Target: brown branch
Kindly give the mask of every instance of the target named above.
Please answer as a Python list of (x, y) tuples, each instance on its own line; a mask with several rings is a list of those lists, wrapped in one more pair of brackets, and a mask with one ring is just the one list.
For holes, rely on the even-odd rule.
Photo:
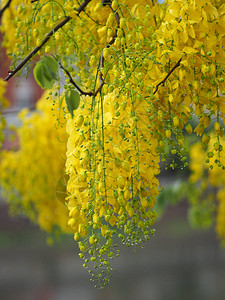
[(179, 60), (175, 65), (168, 73), (164, 79), (158, 84), (157, 83), (156, 88), (154, 92), (152, 93), (155, 94), (157, 92), (160, 85), (164, 86), (165, 83), (168, 78), (176, 68), (180, 66), (180, 63), (182, 59), (181, 57)]
[(96, 96), (101, 90), (104, 84), (103, 75), (101, 71), (100, 70), (99, 77), (100, 84), (98, 88), (93, 94), (93, 96)]
[(77, 10), (78, 14), (78, 15), (82, 12), (89, 2), (91, 2), (91, 0), (84, 0), (84, 1)]
[(12, 1), (13, 0), (8, 0), (8, 1), (5, 5), (0, 11), (0, 21), (1, 23), (1, 19), (4, 12), (10, 5)]
[(80, 88), (75, 82), (72, 77), (68, 70), (61, 64), (61, 61), (60, 63), (54, 55), (53, 56), (54, 58), (58, 63), (61, 69), (66, 73), (69, 78), (70, 82), (80, 93), (81, 94), (87, 96), (93, 96), (93, 92), (85, 92), (81, 89)]
[[(68, 16), (66, 18), (57, 25), (56, 24), (55, 28), (48, 33), (46, 35), (41, 44), (32, 50), (21, 62), (13, 71), (9, 71), (9, 75), (3, 80), (7, 81), (12, 77), (20, 70), (21, 70), (26, 63), (45, 45), (54, 33), (64, 26), (67, 23), (72, 19), (70, 18), (72, 17)], [(77, 10), (77, 15), (79, 15), (84, 9), (91, 0), (85, 0), (80, 6)]]
[(111, 1), (112, 0), (102, 0), (101, 2), (103, 6), (110, 5), (110, 8), (112, 3)]

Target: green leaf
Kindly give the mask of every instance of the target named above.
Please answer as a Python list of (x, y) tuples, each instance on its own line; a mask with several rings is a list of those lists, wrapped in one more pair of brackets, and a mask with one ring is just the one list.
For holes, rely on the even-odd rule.
[(33, 71), (34, 77), (36, 81), (40, 86), (43, 89), (50, 89), (52, 88), (54, 83), (51, 77), (48, 73), (47, 67), (43, 64), (41, 63), (37, 63)]
[(45, 56), (42, 58), (42, 62), (46, 65), (49, 72), (54, 80), (58, 80), (57, 79), (58, 63), (57, 62), (53, 57)]
[(72, 90), (67, 90), (65, 94), (65, 97), (68, 110), (70, 113), (73, 119), (73, 111), (77, 109), (79, 107), (80, 101), (80, 95), (77, 91), (70, 89)]
[(44, 89), (51, 89), (53, 86), (54, 82), (57, 78), (58, 63), (51, 57), (44, 56), (35, 66), (34, 70), (33, 71), (34, 77), (37, 83)]

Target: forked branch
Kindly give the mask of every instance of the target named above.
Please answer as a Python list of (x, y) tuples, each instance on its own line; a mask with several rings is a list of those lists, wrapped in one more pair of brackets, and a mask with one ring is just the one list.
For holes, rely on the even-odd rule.
[(71, 75), (69, 71), (63, 66), (61, 62), (57, 60), (57, 58), (53, 55), (54, 58), (58, 63), (60, 67), (67, 75), (69, 79), (71, 84), (79, 91), (81, 95), (89, 96), (93, 96), (93, 92), (85, 92), (76, 84)]
[(180, 63), (182, 59), (181, 57), (179, 60), (175, 65), (168, 73), (164, 79), (156, 85), (156, 88), (154, 92), (152, 93), (155, 94), (157, 92), (160, 85), (164, 86), (166, 81), (168, 78), (176, 68), (180, 66)]

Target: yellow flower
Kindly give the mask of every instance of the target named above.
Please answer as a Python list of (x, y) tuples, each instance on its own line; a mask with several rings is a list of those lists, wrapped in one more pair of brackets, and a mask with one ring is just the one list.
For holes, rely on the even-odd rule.
[(64, 162), (62, 158), (66, 149), (66, 144), (58, 141), (58, 137), (62, 141), (66, 135), (64, 127), (59, 126), (57, 130), (55, 126), (56, 121), (52, 114), (52, 106), (51, 102), (46, 100), (46, 94), (44, 94), (37, 104), (38, 111), (28, 114), (28, 110), (24, 109), (20, 114), (22, 125), (17, 130), (20, 142), (20, 148), (16, 151), (5, 151), (0, 161), (1, 179), (1, 184), (4, 191), (4, 195), (9, 202), (11, 209), (17, 211), (20, 206), (24, 213), (33, 221), (37, 222), (42, 229), (51, 232), (55, 225), (64, 232), (72, 232), (67, 225), (68, 221), (68, 212), (64, 200), (66, 195), (65, 186), (63, 182), (63, 176)]

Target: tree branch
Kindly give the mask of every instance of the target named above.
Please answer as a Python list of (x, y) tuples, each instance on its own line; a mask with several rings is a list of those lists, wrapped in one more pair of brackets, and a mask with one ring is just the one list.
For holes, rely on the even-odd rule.
[[(64, 25), (72, 19), (70, 18), (72, 17), (68, 16), (66, 18), (57, 25), (56, 25), (54, 29), (49, 32), (43, 40), (40, 46), (38, 46), (31, 51), (21, 62), (13, 71), (9, 71), (9, 75), (3, 80), (7, 81), (12, 77), (20, 70), (21, 70), (26, 63), (45, 45), (54, 33), (64, 26)], [(91, 0), (85, 0), (80, 6), (77, 10), (77, 15), (79, 15), (84, 9)]]
[(181, 57), (179, 60), (175, 65), (168, 73), (164, 79), (158, 84), (157, 83), (156, 88), (154, 92), (152, 93), (155, 94), (158, 90), (159, 86), (162, 85), (164, 86), (165, 82), (175, 69), (180, 66), (180, 63), (182, 59)]
[(5, 5), (0, 11), (0, 21), (1, 23), (1, 19), (4, 12), (10, 5), (12, 1), (13, 0), (8, 0), (8, 1)]
[(75, 82), (72, 77), (68, 70), (61, 64), (61, 61), (60, 63), (54, 55), (53, 56), (54, 58), (58, 63), (61, 69), (66, 73), (69, 78), (70, 82), (80, 93), (81, 94), (87, 96), (93, 96), (93, 92), (85, 92), (81, 89), (80, 88)]
[(77, 10), (78, 14), (78, 15), (82, 12), (89, 2), (91, 2), (91, 0), (84, 0), (84, 1)]

